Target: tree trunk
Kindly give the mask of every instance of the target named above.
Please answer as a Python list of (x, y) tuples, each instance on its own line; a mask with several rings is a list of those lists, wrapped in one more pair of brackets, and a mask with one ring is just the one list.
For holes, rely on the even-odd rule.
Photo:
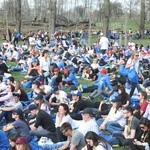
[(130, 4), (128, 5), (130, 5), (129, 8), (130, 6), (129, 11), (129, 18), (131, 21), (132, 13), (132, 0), (130, 0)]
[(103, 18), (103, 32), (106, 37), (108, 32), (109, 26), (110, 12), (110, 0), (105, 0), (104, 3), (104, 10), (105, 10)]
[(16, 28), (18, 32), (21, 32), (21, 0), (16, 0)]
[(50, 34), (54, 34), (55, 30), (55, 26), (56, 14), (56, 8), (57, 0), (50, 0), (49, 7), (49, 30)]
[(144, 38), (145, 24), (145, 0), (141, 0), (141, 5), (140, 18), (140, 33), (142, 37), (143, 38)]

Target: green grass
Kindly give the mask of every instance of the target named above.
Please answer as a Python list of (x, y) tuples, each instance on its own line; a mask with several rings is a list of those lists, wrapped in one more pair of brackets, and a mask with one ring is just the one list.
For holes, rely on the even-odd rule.
[[(85, 80), (87, 79), (79, 78), (78, 80), (80, 84), (89, 86), (93, 85), (93, 82), (91, 81)], [(13, 77), (17, 80), (21, 80), (25, 77), (19, 72), (11, 72)], [(11, 67), (16, 65), (16, 63), (14, 62), (7, 62), (7, 64)], [(125, 148), (123, 147), (119, 147), (115, 148), (112, 149), (116, 150), (125, 150)], [(89, 93), (83, 93), (83, 96), (88, 96), (91, 94)], [(67, 90), (69, 93), (69, 88), (71, 87), (68, 87)], [(31, 89), (26, 89), (24, 90), (28, 91)], [(99, 100), (101, 99), (97, 99), (95, 100)]]
[[(139, 23), (136, 22), (132, 20), (129, 20), (128, 17), (126, 22), (125, 19), (126, 18), (120, 18), (116, 19), (111, 19), (110, 22), (109, 26), (110, 30), (120, 30), (121, 31), (125, 29), (126, 27), (126, 30), (132, 29), (132, 31), (138, 31), (139, 29)], [(102, 22), (96, 22), (96, 27), (98, 28), (102, 28)], [(150, 24), (150, 22), (146, 22), (145, 25), (145, 29), (149, 28)], [(127, 23), (127, 25), (125, 28), (125, 23)]]

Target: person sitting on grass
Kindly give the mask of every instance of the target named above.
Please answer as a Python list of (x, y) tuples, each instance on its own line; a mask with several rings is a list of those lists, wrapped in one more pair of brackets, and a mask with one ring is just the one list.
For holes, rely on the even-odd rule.
[(111, 102), (112, 102), (112, 106), (106, 118), (105, 119), (101, 118), (97, 120), (97, 124), (98, 124), (100, 130), (106, 130), (112, 134), (114, 134), (116, 132), (122, 133), (124, 129), (125, 121), (123, 114), (122, 105), (121, 101), (120, 101), (119, 97), (115, 97)]
[(118, 141), (120, 146), (127, 145), (135, 139), (139, 139), (141, 135), (140, 120), (133, 116), (133, 110), (132, 108), (128, 106), (129, 107), (124, 108), (123, 113), (124, 113), (124, 117), (126, 120), (126, 122), (124, 130), (122, 134), (118, 133), (117, 133), (112, 136), (115, 136)]
[(21, 102), (20, 101), (20, 94), (18, 93), (13, 93), (13, 100), (16, 102), (11, 106), (2, 107), (1, 106), (0, 111), (2, 111), (0, 114), (0, 122), (4, 116), (5, 117), (6, 123), (9, 123), (15, 120), (12, 118), (12, 114), (13, 110), (21, 109), (22, 111), (23, 107), (23, 106)]
[(28, 125), (27, 124), (24, 120), (24, 118), (22, 110), (18, 109), (17, 110), (13, 110), (12, 117), (15, 121), (6, 125), (3, 127), (3, 131), (5, 131), (5, 134), (6, 132), (8, 136), (12, 134), (13, 133), (20, 133), (20, 137), (21, 136), (25, 137), (28, 142), (30, 142), (31, 138), (31, 136)]
[(77, 130), (73, 130), (70, 123), (65, 122), (64, 125), (63, 123), (60, 129), (61, 131), (64, 136), (67, 136), (67, 140), (65, 144), (59, 148), (57, 149), (59, 150), (63, 150), (69, 148), (71, 150), (75, 150), (73, 149), (80, 150), (85, 146), (85, 144), (84, 135)]
[(142, 118), (140, 121), (140, 127), (142, 131), (140, 138), (138, 139), (135, 138), (134, 140), (129, 143), (129, 147), (133, 150), (146, 150), (150, 149), (150, 120), (149, 120), (146, 118)]
[[(113, 92), (113, 88), (110, 81), (110, 77), (107, 75), (107, 71), (104, 69), (103, 69), (100, 71), (101, 77), (99, 81), (98, 88), (96, 91), (95, 89), (93, 93), (91, 93), (90, 98), (91, 99), (93, 99), (102, 95), (110, 96)], [(109, 92), (107, 91), (106, 90), (106, 86), (109, 90)]]
[(94, 101), (88, 100), (83, 100), (82, 97), (81, 92), (77, 91), (75, 91), (71, 93), (72, 95), (72, 102), (70, 102), (74, 104), (73, 105), (71, 109), (70, 110), (70, 114), (72, 118), (77, 120), (81, 120), (82, 118), (80, 111), (81, 111), (88, 107), (95, 108), (97, 108), (97, 110), (99, 109), (101, 105), (100, 106), (101, 102)]
[(96, 134), (95, 132), (90, 131), (88, 132), (87, 132), (85, 136), (86, 146), (80, 150), (113, 150), (110, 144), (104, 139)]

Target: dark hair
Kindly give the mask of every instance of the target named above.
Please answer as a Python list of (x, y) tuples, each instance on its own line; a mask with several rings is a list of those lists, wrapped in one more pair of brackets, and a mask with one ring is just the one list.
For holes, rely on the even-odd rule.
[(15, 88), (14, 86), (10, 84), (11, 92), (14, 92)]
[(140, 124), (142, 124), (146, 126), (150, 129), (150, 120), (148, 120), (148, 119), (143, 117), (142, 119), (141, 117)]
[[(19, 133), (16, 133), (9, 135), (9, 137), (8, 137), (10, 141), (15, 142), (16, 142), (17, 138), (20, 136)], [(10, 150), (16, 150), (16, 149), (15, 145), (14, 147), (10, 147)]]
[(58, 106), (62, 106), (66, 112), (65, 114), (66, 116), (69, 112), (69, 108), (67, 104), (63, 103), (62, 103)]
[(68, 130), (72, 130), (72, 127), (70, 123), (66, 122), (65, 123), (64, 122), (60, 128), (61, 133), (63, 130), (67, 131)]
[(2, 83), (3, 79), (3, 76), (0, 76), (0, 80)]
[(143, 99), (147, 99), (147, 93), (145, 91), (142, 91), (138, 93), (142, 93), (140, 94), (145, 98)]
[(121, 92), (121, 94), (119, 94), (119, 96), (123, 104), (125, 103), (123, 102), (127, 103), (125, 102), (129, 100), (129, 96), (127, 92), (125, 91), (125, 87), (124, 86), (120, 86), (118, 90), (122, 91)]
[[(106, 140), (99, 136), (94, 132), (92, 131), (88, 131), (85, 136), (85, 142), (87, 138), (88, 139), (89, 139), (93, 141), (93, 145), (95, 146), (99, 146), (97, 145), (102, 144), (103, 147), (108, 150), (109, 149), (108, 145), (110, 145)], [(87, 145), (87, 149), (89, 150), (93, 150), (93, 147), (88, 144)]]
[(14, 78), (14, 77), (10, 77), (8, 78), (13, 84), (15, 79)]
[(133, 108), (132, 108), (129, 106), (128, 106), (123, 109), (129, 112), (133, 115)]

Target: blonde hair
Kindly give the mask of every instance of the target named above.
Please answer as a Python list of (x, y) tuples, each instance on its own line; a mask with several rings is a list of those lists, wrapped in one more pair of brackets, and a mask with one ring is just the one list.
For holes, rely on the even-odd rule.
[(135, 50), (132, 54), (131, 58), (132, 58), (133, 60), (134, 56), (139, 55), (139, 52), (135, 52)]

